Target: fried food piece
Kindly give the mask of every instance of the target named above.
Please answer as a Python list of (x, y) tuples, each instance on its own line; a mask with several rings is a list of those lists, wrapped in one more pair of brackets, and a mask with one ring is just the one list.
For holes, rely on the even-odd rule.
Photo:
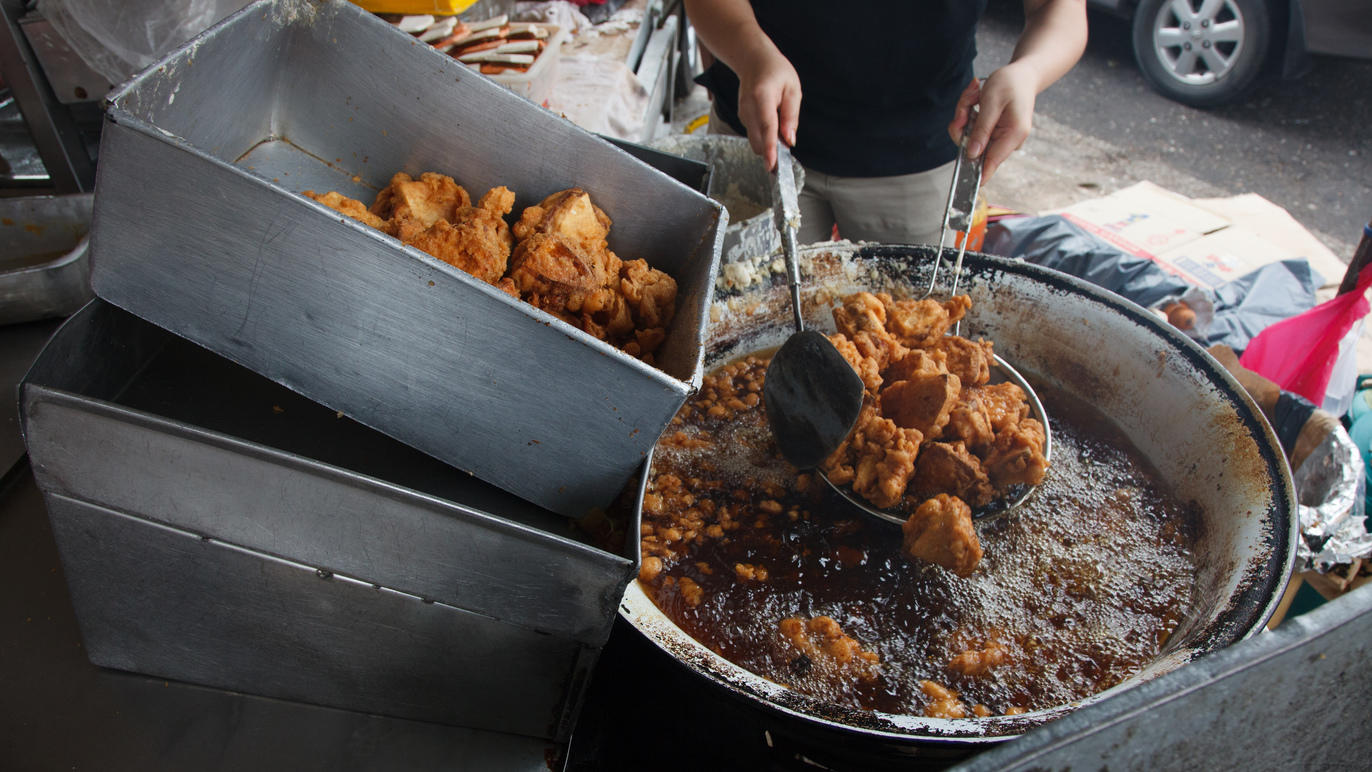
[(900, 501), (915, 469), (915, 463), (923, 437), (917, 430), (899, 427), (892, 420), (879, 416), (875, 404), (867, 403), (862, 408), (854, 429), (835, 452), (824, 463), (824, 468), (831, 481), (839, 485), (851, 483), (856, 492), (881, 508), (893, 507)]
[(573, 188), (549, 195), (540, 204), (526, 208), (511, 230), (518, 242), (511, 260), (509, 277), (523, 299), (647, 362), (666, 339), (666, 330), (674, 316), (678, 288), (674, 278), (639, 259), (624, 261), (608, 248), (607, 238), (612, 221), (581, 188)]
[(386, 222), (371, 212), (361, 201), (344, 196), (336, 192), (331, 191), (321, 195), (307, 189), (302, 194), (341, 213), (379, 230), (385, 230)]
[(827, 337), (830, 341), (855, 371), (863, 382), (865, 390), (875, 394), (880, 388), (883, 382), (880, 370), (875, 360), (860, 353), (852, 340), (841, 334), (834, 334)]
[(886, 329), (886, 303), (890, 302), (890, 296), (859, 292), (844, 298), (843, 304), (832, 312), (839, 333), (851, 340), (860, 355), (874, 360), (878, 370), (883, 370), (894, 360), (903, 357), (907, 351), (906, 347), (894, 338)]
[(514, 194), (502, 185), (487, 192), (476, 207), (464, 206), (452, 214), (451, 220), (439, 219), (423, 231), (414, 234), (408, 243), (491, 284), (498, 283), (505, 274), (513, 240), (503, 216), (513, 208)]
[(892, 335), (904, 345), (913, 348), (931, 347), (939, 341), (966, 312), (971, 306), (970, 296), (960, 295), (942, 303), (931, 299), (894, 301), (885, 296), (888, 301), (884, 303), (888, 328)]
[(665, 328), (674, 316), (677, 285), (674, 279), (666, 273), (651, 267), (643, 259), (624, 261), (619, 273), (620, 278), (619, 291), (628, 303), (635, 319), (641, 328)]
[(1000, 431), (1019, 422), (1029, 414), (1027, 396), (1021, 388), (1015, 384), (1007, 382), (998, 384), (972, 387), (967, 390), (969, 395), (978, 398), (986, 409), (990, 421), (995, 431)]
[[(603, 288), (587, 294), (580, 302), (580, 328), (600, 339), (609, 341), (621, 347), (635, 334), (635, 321), (629, 304), (622, 295), (609, 288)], [(628, 353), (639, 357), (642, 348)], [(576, 301), (570, 301), (567, 306), (569, 311)], [(665, 332), (660, 328), (656, 329), (665, 339)], [(653, 348), (662, 342), (659, 338)]]
[(946, 336), (938, 340), (937, 348), (945, 354), (945, 360), (948, 371), (957, 375), (964, 386), (977, 386), (985, 384), (989, 381), (991, 364), (995, 361), (991, 343), (984, 340), (972, 341), (958, 336)]
[(964, 389), (961, 394), (957, 403), (950, 412), (948, 421), (938, 438), (947, 442), (961, 442), (968, 448), (980, 456), (980, 450), (991, 445), (995, 438), (994, 428), (988, 412), (974, 389)]
[(335, 192), (319, 195), (306, 190), (308, 196), (465, 271), (648, 363), (665, 341), (674, 316), (678, 287), (674, 278), (641, 259), (623, 261), (607, 247), (611, 219), (578, 187), (551, 194), (538, 205), (527, 207), (512, 228), (504, 218), (514, 207), (514, 193), (502, 186), (490, 189), (474, 207), (466, 190), (446, 175), (426, 171), (417, 180), (401, 171), (379, 193), (370, 208)]
[(930, 375), (914, 375), (911, 379), (894, 382), (880, 392), (880, 409), (883, 416), (892, 419), (899, 427), (917, 430), (922, 436), (937, 436), (948, 422), (950, 414), (957, 401), (962, 388), (958, 376), (949, 373)]
[(986, 674), (991, 669), (1008, 663), (1010, 659), (1008, 649), (993, 640), (980, 649), (969, 649), (953, 657), (948, 664), (948, 668), (968, 676), (978, 677)]
[(967, 504), (957, 497), (946, 494), (939, 494), (921, 504), (902, 526), (903, 539), (902, 552), (909, 558), (937, 564), (963, 577), (971, 575), (983, 554), (971, 517), (971, 511)]
[[(995, 354), (991, 342), (945, 335), (972, 305), (969, 296), (957, 296), (943, 303), (932, 300), (894, 300), (889, 294), (860, 292), (844, 297), (832, 312), (838, 332), (828, 338), (863, 381), (867, 402), (852, 433), (822, 467), (834, 484), (851, 484), (854, 491), (879, 508), (894, 508), (910, 493), (919, 498), (905, 500), (902, 508), (908, 512), (915, 503), (942, 493), (958, 496), (974, 509), (986, 506), (1009, 485), (1040, 478), (1046, 465), (1034, 429), (1014, 430), (1029, 413), (1025, 392), (1013, 384), (988, 385)], [(997, 468), (994, 480), (982, 462), (993, 454)], [(885, 440), (893, 443), (890, 455), (876, 446)], [(907, 475), (905, 463), (915, 460), (914, 472)]]
[(517, 300), (521, 298), (517, 287), (512, 279), (508, 277), (503, 277), (494, 286)]
[(883, 379), (892, 382), (903, 380), (910, 380), (917, 376), (931, 376), (951, 372), (947, 366), (947, 357), (942, 351), (935, 349), (907, 349), (904, 355), (893, 360), (889, 366), (882, 373)]
[(554, 234), (537, 232), (518, 243), (509, 262), (509, 275), (520, 295), (527, 302), (574, 323), (580, 320), (566, 310), (570, 300), (579, 310), (587, 295), (602, 287), (594, 268), (595, 262), (573, 243)]
[[(624, 343), (622, 347), (627, 353), (641, 358), (650, 357), (666, 339), (666, 329), (675, 315), (675, 301), (678, 289), (676, 282), (669, 274), (651, 267), (642, 259), (623, 262), (620, 271), (619, 293), (610, 303), (617, 302), (631, 313), (630, 327), (637, 326), (633, 331), (633, 340)], [(611, 325), (612, 339), (616, 339), (619, 334)]]
[(999, 490), (1017, 484), (1037, 485), (1042, 482), (1048, 463), (1043, 454), (1043, 447), (1046, 437), (1042, 424), (1033, 418), (1024, 418), (1018, 423), (996, 433), (994, 442), (983, 461), (983, 465), (992, 484)]
[(778, 631), (787, 644), (796, 652), (796, 658), (805, 658), (809, 664), (802, 667), (817, 669), (829, 676), (844, 676), (866, 681), (874, 680), (878, 674), (880, 658), (876, 653), (864, 650), (856, 640), (846, 634), (835, 620), (827, 616), (817, 616), (807, 620), (801, 617), (790, 617), (780, 621)]
[(606, 248), (606, 241), (612, 222), (605, 212), (593, 204), (588, 194), (580, 188), (572, 188), (549, 195), (540, 204), (526, 208), (512, 229), (516, 239), (522, 241), (537, 233), (553, 234), (564, 237), (590, 255)]
[(921, 690), (929, 700), (924, 709), (925, 717), (944, 718), (965, 718), (969, 714), (965, 704), (960, 701), (957, 693), (935, 682), (927, 680), (920, 680)]
[(390, 233), (403, 241), (428, 228), (440, 220), (453, 222), (457, 209), (471, 206), (469, 194), (449, 176), (425, 171), (417, 181), (402, 171), (393, 176), (388, 186), (380, 191), (371, 208), (371, 212), (391, 224)]
[(922, 497), (933, 497), (945, 493), (958, 497), (972, 507), (981, 507), (993, 500), (995, 492), (978, 459), (968, 451), (962, 442), (929, 442), (921, 448), (911, 488), (914, 493)]
[[(875, 332), (883, 335), (888, 334), (885, 327), (886, 321), (886, 308), (882, 298), (867, 292), (857, 292), (843, 298), (840, 306), (833, 309), (832, 315), (839, 333), (851, 339), (856, 337), (859, 332)], [(885, 301), (890, 302), (890, 295), (885, 295)]]

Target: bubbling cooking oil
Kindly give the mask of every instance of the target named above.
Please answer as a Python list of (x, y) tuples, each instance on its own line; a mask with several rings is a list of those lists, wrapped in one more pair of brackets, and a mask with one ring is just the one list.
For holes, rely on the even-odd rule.
[[(1193, 603), (1195, 564), (1190, 546), (1200, 537), (1198, 512), (1167, 494), (1142, 456), (1104, 416), (1064, 394), (1037, 386), (1053, 426), (1054, 452), (1047, 478), (1027, 503), (1008, 515), (975, 524), (985, 555), (970, 579), (901, 556), (901, 530), (859, 513), (819, 481), (799, 474), (776, 453), (760, 402), (745, 403), (737, 394), (759, 383), (767, 360), (756, 357), (713, 373), (659, 442), (643, 518), (645, 569), (640, 581), (662, 611), (686, 632), (733, 663), (809, 696), (851, 707), (914, 715), (930, 712), (933, 701), (921, 682), (931, 681), (956, 693), (956, 702), (983, 715), (1043, 709), (1084, 698), (1128, 678), (1154, 659)], [(823, 650), (801, 648), (781, 632), (781, 620), (830, 617), (857, 646), (878, 660), (831, 658)], [(982, 655), (983, 668), (965, 665), (972, 655)]]

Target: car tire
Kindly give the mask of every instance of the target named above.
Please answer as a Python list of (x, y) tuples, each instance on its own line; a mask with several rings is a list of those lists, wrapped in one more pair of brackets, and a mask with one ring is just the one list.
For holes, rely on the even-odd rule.
[[(1240, 100), (1255, 85), (1269, 54), (1272, 42), (1272, 15), (1267, 0), (1212, 0), (1213, 10), (1207, 9), (1205, 0), (1140, 0), (1133, 17), (1133, 48), (1138, 67), (1153, 87), (1168, 98), (1194, 107), (1209, 108)], [(1205, 17), (1196, 11), (1207, 11)]]

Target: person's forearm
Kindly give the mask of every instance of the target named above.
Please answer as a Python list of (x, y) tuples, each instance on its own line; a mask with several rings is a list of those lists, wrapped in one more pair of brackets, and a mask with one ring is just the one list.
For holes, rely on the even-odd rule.
[(699, 39), (712, 55), (722, 61), (740, 76), (745, 76), (748, 68), (753, 67), (760, 53), (780, 55), (772, 41), (760, 28), (748, 0), (684, 0), (686, 11)]
[(1016, 45), (1011, 60), (1019, 68), (1029, 67), (1034, 71), (1038, 93), (1066, 74), (1080, 58), (1085, 49), (1087, 37), (1087, 25), (1084, 0), (1025, 0), (1024, 5), (1026, 20), (1025, 27)]
[(728, 66), (739, 78), (737, 114), (746, 131), (750, 145), (764, 160), (769, 170), (775, 167), (777, 138), (795, 146), (801, 95), (800, 83), (794, 68), (761, 28), (747, 0), (684, 0), (688, 15), (702, 43), (718, 59)]

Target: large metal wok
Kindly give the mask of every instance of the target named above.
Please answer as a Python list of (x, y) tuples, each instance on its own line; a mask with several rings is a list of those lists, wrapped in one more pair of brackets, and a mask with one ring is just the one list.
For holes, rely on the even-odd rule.
[[(962, 334), (986, 337), (1032, 381), (1058, 387), (1112, 418), (1156, 469), (1160, 481), (1201, 509), (1204, 534), (1196, 546), (1196, 606), (1172, 635), (1162, 652), (1141, 672), (1113, 688), (1076, 703), (1025, 714), (978, 719), (940, 719), (869, 712), (823, 703), (747, 672), (700, 645), (664, 616), (634, 581), (621, 604), (621, 615), (657, 646), (715, 686), (807, 731), (833, 729), (847, 738), (889, 744), (977, 744), (1006, 739), (1260, 631), (1276, 606), (1293, 565), (1297, 522), (1292, 484), (1277, 439), (1249, 397), (1229, 374), (1192, 341), (1133, 303), (1055, 271), (988, 255), (967, 254), (961, 287), (975, 302)], [(802, 252), (807, 323), (832, 331), (828, 308), (833, 297), (861, 289), (918, 295), (926, 285), (933, 248), (855, 246), (810, 247)], [(708, 334), (707, 365), (711, 367), (752, 351), (779, 345), (792, 328), (784, 280), (716, 298)]]

